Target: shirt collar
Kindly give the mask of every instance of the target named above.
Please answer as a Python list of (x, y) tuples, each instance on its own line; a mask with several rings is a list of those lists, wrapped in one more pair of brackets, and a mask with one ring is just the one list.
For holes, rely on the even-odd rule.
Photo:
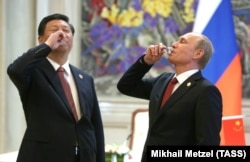
[[(51, 64), (55, 70), (56, 72), (57, 70), (60, 66), (58, 63), (51, 59), (47, 57), (48, 60)], [(69, 61), (65, 61), (67, 62), (61, 66), (65, 69), (67, 75), (70, 75), (70, 71), (71, 73), (69, 65)]]
[(181, 84), (182, 83), (188, 78), (195, 73), (199, 71), (198, 69), (192, 69), (194, 70), (190, 70), (182, 73), (177, 76), (176, 77), (176, 73), (175, 76), (177, 79), (179, 84), (180, 83)]

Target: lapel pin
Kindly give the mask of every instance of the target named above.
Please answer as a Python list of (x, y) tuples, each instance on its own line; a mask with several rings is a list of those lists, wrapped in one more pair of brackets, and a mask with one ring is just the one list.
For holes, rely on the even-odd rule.
[(187, 85), (187, 87), (191, 86), (191, 82), (188, 82)]
[(79, 78), (83, 79), (83, 75), (79, 74)]

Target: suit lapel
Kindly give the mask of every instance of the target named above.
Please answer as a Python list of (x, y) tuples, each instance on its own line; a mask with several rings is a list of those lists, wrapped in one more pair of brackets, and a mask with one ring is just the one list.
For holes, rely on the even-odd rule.
[(187, 80), (177, 88), (175, 92), (171, 95), (169, 99), (163, 107), (164, 108), (162, 108), (164, 112), (165, 108), (167, 112), (168, 109), (171, 109), (173, 104), (174, 104), (187, 92), (196, 84), (196, 82), (192, 80), (189, 79)]
[(85, 115), (86, 109), (86, 100), (87, 90), (85, 85), (86, 85), (85, 83), (86, 81), (84, 73), (78, 69), (70, 65), (70, 67), (73, 77), (74, 78), (77, 89), (77, 93), (78, 93), (80, 109), (83, 115), (84, 113)]
[[(151, 126), (154, 125), (154, 124), (164, 112), (169, 110), (170, 109), (175, 107), (173, 105), (178, 102), (179, 99), (188, 92), (191, 88), (197, 84), (197, 80), (199, 80), (203, 77), (202, 76), (200, 71), (191, 76), (179, 86), (176, 90), (170, 97), (163, 107), (160, 109), (159, 113), (156, 113), (156, 116), (153, 121)], [(167, 81), (165, 82), (169, 82), (170, 79)], [(160, 107), (160, 103), (159, 101), (159, 105)], [(169, 77), (171, 78), (173, 77)], [(163, 91), (162, 93), (164, 93)]]
[[(163, 96), (165, 92), (165, 90), (168, 84), (173, 77), (174, 75), (174, 73), (172, 74), (165, 79), (164, 79), (161, 81), (163, 82), (158, 84), (162, 87), (162, 85), (164, 85), (163, 87), (165, 88), (157, 88), (157, 92), (155, 96), (156, 97), (156, 101), (158, 101), (154, 103), (156, 106), (157, 107), (161, 108), (160, 107)], [(152, 109), (157, 112), (160, 110), (158, 109)]]
[(198, 72), (194, 74), (185, 80), (176, 90), (170, 97), (169, 99), (163, 107), (167, 107), (167, 109), (172, 107), (173, 104), (177, 102), (180, 98), (194, 86), (196, 85), (197, 81), (198, 80), (202, 77), (200, 72)]
[(60, 82), (59, 78), (57, 74), (57, 73), (49, 62), (50, 61), (45, 60), (41, 66), (40, 70), (44, 73), (44, 75), (50, 83), (54, 88), (57, 93), (62, 100), (62, 101), (65, 105), (65, 107), (63, 107), (68, 114), (73, 117), (73, 115), (71, 111), (71, 109), (68, 102), (61, 84), (59, 84)]
[[(160, 107), (163, 96), (167, 85), (174, 75), (174, 73), (171, 74), (166, 76), (160, 80), (159, 79), (159, 83), (157, 83), (156, 91), (152, 93), (155, 93), (154, 97), (156, 98), (152, 101), (151, 101), (149, 106), (154, 108), (151, 108), (149, 109), (150, 113), (150, 120), (153, 121), (155, 121), (158, 117), (160, 113), (158, 113), (162, 111)], [(163, 86), (165, 88), (162, 88), (162, 84)], [(154, 122), (150, 122), (152, 123)]]

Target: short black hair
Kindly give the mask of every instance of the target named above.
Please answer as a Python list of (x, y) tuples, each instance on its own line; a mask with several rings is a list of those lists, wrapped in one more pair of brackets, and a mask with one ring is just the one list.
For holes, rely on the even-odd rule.
[(72, 24), (69, 23), (69, 18), (65, 15), (58, 13), (54, 13), (56, 14), (49, 15), (43, 18), (40, 23), (38, 27), (38, 35), (43, 35), (45, 30), (46, 24), (51, 21), (54, 20), (62, 20), (68, 23), (72, 32), (73, 36), (75, 31), (75, 30)]

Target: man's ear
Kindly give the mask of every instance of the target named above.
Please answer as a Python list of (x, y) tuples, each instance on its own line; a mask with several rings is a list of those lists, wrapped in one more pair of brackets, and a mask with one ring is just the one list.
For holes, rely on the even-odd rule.
[(38, 38), (38, 43), (40, 44), (44, 42), (43, 36), (39, 35)]
[(197, 58), (201, 58), (204, 54), (204, 50), (202, 49), (197, 49), (195, 54), (194, 57)]

